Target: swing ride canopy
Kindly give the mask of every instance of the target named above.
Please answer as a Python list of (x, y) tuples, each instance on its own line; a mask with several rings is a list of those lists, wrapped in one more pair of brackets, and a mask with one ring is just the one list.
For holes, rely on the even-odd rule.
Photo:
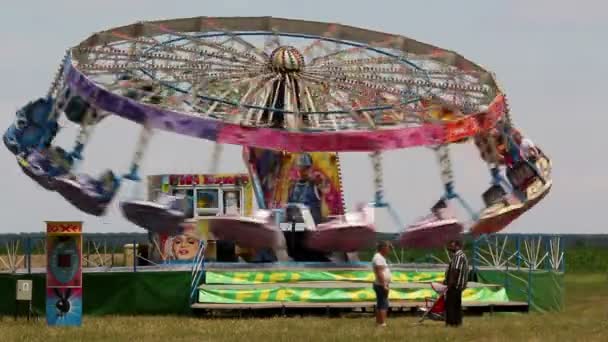
[(306, 151), (374, 151), (457, 142), (492, 128), (505, 112), (505, 99), (491, 72), (455, 53), (401, 36), (336, 24), (265, 17), (245, 17), (223, 18), (200, 17), (138, 23), (96, 33), (70, 50), (63, 69), (68, 86), (96, 108), (154, 128), (223, 143), (297, 152)]

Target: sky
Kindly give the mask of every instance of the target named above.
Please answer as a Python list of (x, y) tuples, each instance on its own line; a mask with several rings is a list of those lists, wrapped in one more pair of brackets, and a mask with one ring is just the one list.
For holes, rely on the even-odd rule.
[[(608, 3), (601, 0), (416, 1), (390, 0), (358, 1), (336, 0), (278, 1), (272, 0), (160, 1), (156, 0), (52, 1), (19, 0), (3, 6), (0, 12), (0, 76), (0, 131), (4, 131), (13, 121), (15, 110), (30, 100), (44, 95), (66, 48), (76, 45), (94, 32), (139, 21), (198, 16), (270, 16), (340, 23), (402, 35), (457, 52), (495, 72), (509, 97), (514, 123), (552, 158), (554, 187), (546, 199), (511, 225), (505, 232), (554, 233), (608, 233), (604, 212), (608, 190), (605, 128), (608, 124), (608, 110), (605, 105), (608, 45), (605, 41), (608, 31)], [(111, 232), (144, 231), (123, 219), (115, 202), (106, 217), (98, 218), (80, 213), (56, 193), (46, 192), (21, 172), (12, 155), (3, 146), (0, 150), (0, 233), (44, 231), (44, 220), (84, 220), (87, 232)], [(443, 192), (434, 153), (425, 148), (385, 152), (384, 178), (387, 199), (407, 224), (424, 214)], [(213, 143), (162, 132), (154, 136), (144, 160), (142, 174), (208, 172)], [(140, 128), (131, 122), (112, 117), (103, 121), (95, 131), (87, 148), (82, 171), (97, 174), (108, 167), (119, 173), (126, 173)], [(474, 207), (481, 208), (481, 193), (488, 187), (489, 175), (474, 146), (470, 144), (452, 148), (456, 190)], [(347, 206), (372, 201), (372, 166), (365, 153), (349, 153), (341, 155)], [(221, 172), (245, 172), (239, 146), (225, 146), (219, 168)], [(62, 131), (56, 143), (69, 149), (73, 146), (76, 130), (70, 126)], [(394, 225), (384, 214), (378, 213), (380, 230), (391, 230)], [(119, 199), (129, 196), (124, 190)]]

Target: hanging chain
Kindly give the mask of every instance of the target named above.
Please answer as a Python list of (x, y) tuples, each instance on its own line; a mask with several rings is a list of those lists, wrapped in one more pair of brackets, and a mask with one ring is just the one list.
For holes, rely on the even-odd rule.
[(495, 136), (491, 131), (487, 135), (486, 142), (488, 147), (489, 155), (489, 159), (488, 163), (492, 169), (493, 168), (500, 164), (499, 163), (500, 158), (498, 154)]
[(340, 193), (340, 199), (342, 207), (342, 212), (338, 214), (343, 214), (346, 210), (346, 206), (344, 193), (343, 188), (343, 182), (341, 165), (339, 155), (338, 153), (335, 154), (336, 158), (336, 166), (338, 174), (338, 178)]
[(127, 177), (134, 180), (138, 178), (137, 172), (139, 168), (142, 159), (150, 139), (152, 135), (152, 129), (146, 124), (144, 124), (138, 140), (135, 153), (132, 162), (130, 173)]
[(66, 52), (62, 61), (56, 72), (56, 73), (49, 89), (47, 93), (47, 98), (53, 96), (57, 91), (59, 87), (60, 82), (63, 80), (65, 64), (67, 63), (69, 56), (69, 50), (66, 50)]
[(506, 125), (507, 123), (508, 127), (512, 127), (513, 125), (512, 118), (510, 114), (510, 106), (506, 94), (504, 95), (504, 99), (505, 107), (504, 105), (505, 110), (505, 114), (504, 114)]
[(449, 150), (447, 145), (443, 144), (438, 146), (434, 148), (437, 156), (440, 167), (440, 173), (442, 182), (447, 186), (453, 184), (453, 173), (451, 160), (449, 154)]
[(92, 127), (91, 127), (95, 120), (96, 114), (96, 109), (91, 106), (89, 106), (83, 118), (81, 123), (81, 127), (78, 135), (76, 139), (76, 145), (72, 154), (76, 159), (83, 159), (81, 154), (91, 135), (92, 131)]
[(374, 175), (374, 182), (375, 200), (376, 204), (384, 204), (384, 196), (382, 166), (382, 156), (380, 151), (375, 151), (369, 154), (372, 164)]

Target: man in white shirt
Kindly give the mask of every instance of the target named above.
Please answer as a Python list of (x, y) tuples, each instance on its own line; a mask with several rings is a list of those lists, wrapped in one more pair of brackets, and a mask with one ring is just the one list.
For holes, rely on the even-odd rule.
[(373, 288), (376, 294), (376, 322), (378, 326), (386, 326), (386, 319), (389, 306), (389, 302), (388, 298), (389, 294), (389, 286), (391, 279), (391, 272), (385, 258), (390, 253), (390, 247), (389, 243), (385, 241), (381, 241), (377, 247), (377, 252), (373, 257), (372, 262), (375, 278)]

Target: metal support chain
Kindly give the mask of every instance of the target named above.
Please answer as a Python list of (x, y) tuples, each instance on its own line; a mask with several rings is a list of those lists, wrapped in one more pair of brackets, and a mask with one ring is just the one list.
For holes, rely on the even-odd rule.
[(380, 205), (384, 204), (384, 190), (383, 186), (382, 163), (382, 157), (380, 151), (375, 151), (369, 154), (372, 164), (374, 175), (374, 181), (375, 203), (376, 205)]
[(49, 89), (47, 93), (47, 98), (53, 96), (57, 91), (59, 85), (63, 78), (64, 69), (69, 57), (69, 50), (66, 50), (66, 52), (62, 60), (60, 65), (57, 70), (53, 80)]
[(510, 108), (507, 96), (506, 97), (506, 93), (504, 96), (505, 110), (505, 115), (504, 113), (505, 121), (510, 129), (513, 125), (512, 118), (510, 114)]
[(338, 179), (340, 191), (340, 199), (343, 211), (345, 212), (346, 210), (345, 198), (342, 185), (342, 179), (343, 181), (342, 174), (341, 165), (338, 153), (336, 153), (336, 166), (338, 175)]
[(129, 174), (125, 175), (125, 178), (131, 180), (136, 181), (140, 180), (138, 173), (139, 167), (145, 151), (148, 145), (150, 138), (152, 134), (152, 129), (148, 125), (144, 124), (137, 143)]
[(449, 199), (453, 198), (456, 196), (454, 192), (453, 185), (453, 179), (454, 179), (451, 160), (449, 155), (449, 151), (447, 145), (439, 145), (438, 147), (434, 148), (436, 153), (440, 168), (440, 173), (441, 179), (445, 187), (446, 193), (446, 197)]
[(492, 185), (499, 185), (507, 182), (503, 182), (503, 178), (500, 173), (499, 158), (497, 150), (496, 141), (494, 135), (490, 133), (487, 137), (487, 143), (489, 148), (490, 156), (490, 160), (487, 165), (489, 166), (492, 179)]
[(95, 120), (96, 113), (96, 109), (90, 106), (87, 110), (83, 118), (79, 132), (79, 133), (76, 139), (76, 145), (73, 152), (71, 154), (74, 159), (82, 160), (82, 152), (90, 137), (92, 132), (92, 127), (91, 127)]
[[(56, 79), (53, 83), (57, 83), (52, 86), (47, 98), (54, 96), (51, 111), (48, 113), (47, 122), (57, 122), (59, 118), (60, 114), (65, 108), (69, 102), (71, 98), (75, 96), (73, 92), (70, 92), (67, 98), (60, 100), (59, 97), (63, 95), (67, 90), (64, 78), (60, 76), (56, 78)], [(52, 138), (50, 129), (44, 133), (44, 137), (40, 140), (38, 148), (43, 150), (49, 142), (50, 142)], [(63, 71), (58, 74), (62, 75)]]
[(440, 176), (445, 188), (445, 193), (444, 198), (447, 200), (456, 199), (461, 205), (470, 215), (474, 220), (478, 220), (478, 214), (469, 206), (467, 202), (463, 199), (455, 192), (454, 185), (454, 179), (451, 160), (449, 154), (449, 150), (447, 145), (443, 144), (433, 148), (436, 153), (440, 167)]

